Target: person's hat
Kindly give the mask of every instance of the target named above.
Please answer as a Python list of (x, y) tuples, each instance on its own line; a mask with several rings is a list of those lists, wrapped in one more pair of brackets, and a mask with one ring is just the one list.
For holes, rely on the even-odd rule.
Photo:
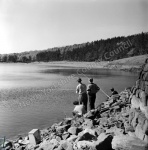
[(93, 78), (91, 78), (90, 77), (89, 82), (93, 82)]
[(80, 78), (79, 77), (77, 81), (80, 82), (83, 80)]
[(112, 91), (114, 91), (114, 88), (109, 89)]

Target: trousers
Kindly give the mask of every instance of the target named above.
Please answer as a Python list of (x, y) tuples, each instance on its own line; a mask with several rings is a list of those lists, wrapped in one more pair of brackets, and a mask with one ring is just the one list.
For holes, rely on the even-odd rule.
[(84, 105), (86, 112), (87, 110), (87, 108), (88, 98), (86, 93), (81, 93), (83, 94), (79, 94), (78, 101), (79, 99), (79, 103)]
[(96, 97), (96, 93), (93, 93), (88, 95), (89, 104), (89, 108), (90, 110), (95, 109), (95, 103)]

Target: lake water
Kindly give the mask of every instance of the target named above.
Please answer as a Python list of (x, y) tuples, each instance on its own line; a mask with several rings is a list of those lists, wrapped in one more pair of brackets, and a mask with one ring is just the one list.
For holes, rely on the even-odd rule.
[[(18, 64), (0, 64), (0, 137), (5, 136), (8, 138), (15, 138), (19, 135), (24, 135), (34, 128), (42, 129), (51, 126), (53, 123), (61, 121), (65, 115), (67, 116), (71, 116), (71, 111), (73, 110), (73, 106), (72, 102), (77, 99), (78, 96), (75, 92), (75, 90), (77, 83), (76, 81), (78, 77), (82, 77), (83, 83), (88, 84), (88, 77), (93, 77), (95, 83), (104, 90), (107, 94), (111, 95), (110, 89), (113, 87), (119, 92), (125, 89), (125, 87), (134, 85), (137, 75), (134, 73), (125, 72), (117, 71), (102, 69), (94, 69), (88, 70), (80, 68), (72, 67), (65, 67), (51, 66), (50, 63), (42, 63), (22, 64), (16, 63)], [(106, 96), (101, 92), (97, 92), (96, 105), (106, 100)]]

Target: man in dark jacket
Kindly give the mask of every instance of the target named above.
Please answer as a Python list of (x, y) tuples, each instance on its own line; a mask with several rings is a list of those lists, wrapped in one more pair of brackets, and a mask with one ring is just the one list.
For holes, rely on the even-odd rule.
[(95, 106), (96, 94), (100, 89), (97, 85), (93, 83), (93, 78), (91, 78), (87, 81), (89, 81), (89, 83), (87, 87), (87, 91), (89, 103), (89, 106), (90, 110), (95, 109)]

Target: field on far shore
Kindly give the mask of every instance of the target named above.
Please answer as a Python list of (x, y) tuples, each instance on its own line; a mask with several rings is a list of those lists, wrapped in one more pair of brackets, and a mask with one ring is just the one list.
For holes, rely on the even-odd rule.
[[(100, 68), (113, 69), (131, 71), (135, 71), (139, 70), (139, 69), (142, 65), (143, 64), (144, 64), (146, 58), (148, 58), (148, 55), (139, 55), (141, 56), (137, 56), (121, 59), (108, 62), (110, 61), (108, 61), (96, 62), (98, 61), (94, 62), (88, 62), (72, 61), (58, 61), (48, 62), (49, 65), (52, 66), (59, 66), (64, 67), (62, 66), (69, 67), (74, 67), (78, 68), (76, 67), (89, 68)], [(44, 64), (45, 62), (40, 62), (40, 64)], [(47, 65), (47, 61), (46, 63)]]

